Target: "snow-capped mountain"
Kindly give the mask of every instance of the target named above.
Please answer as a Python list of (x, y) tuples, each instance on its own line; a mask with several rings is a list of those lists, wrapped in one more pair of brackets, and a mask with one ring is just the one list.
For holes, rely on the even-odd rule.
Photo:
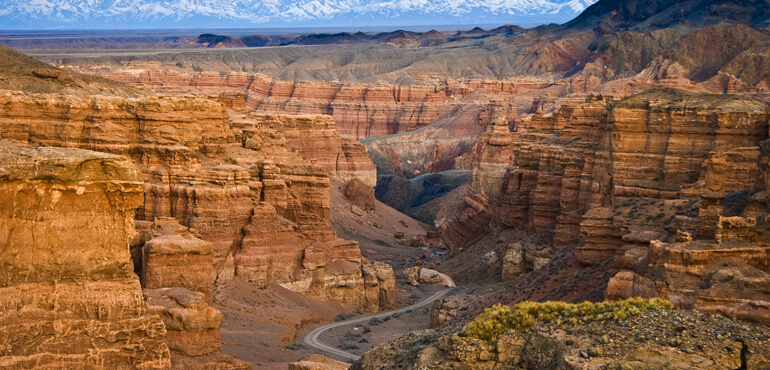
[(346, 0), (91, 0), (1, 0), (0, 5), (0, 29), (105, 28), (151, 28), (210, 27), (215, 28), (279, 26), (328, 26), (365, 25), (374, 26), (404, 24), (422, 25), (431, 24), (535, 23), (563, 22), (572, 18), (597, 0)]

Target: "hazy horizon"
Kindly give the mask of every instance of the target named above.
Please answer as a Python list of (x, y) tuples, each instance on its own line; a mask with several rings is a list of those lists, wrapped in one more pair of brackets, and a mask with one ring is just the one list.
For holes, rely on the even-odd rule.
[(96, 32), (106, 34), (122, 34), (128, 32), (136, 34), (145, 33), (157, 35), (164, 33), (178, 35), (187, 33), (197, 35), (203, 33), (215, 33), (231, 36), (259, 33), (268, 34), (318, 33), (356, 32), (360, 31), (366, 33), (392, 32), (402, 30), (416, 32), (425, 32), (433, 30), (440, 31), (458, 31), (469, 30), (477, 27), (486, 30), (492, 29), (508, 25), (517, 26), (528, 29), (550, 24), (551, 23), (494, 23), (480, 24), (471, 23), (465, 24), (398, 25), (386, 26), (335, 26), (316, 27), (312, 26), (280, 27), (251, 27), (229, 28), (212, 28), (208, 27), (192, 28), (158, 28), (90, 29), (0, 29), (0, 35), (6, 36), (14, 34), (27, 35), (34, 34), (49, 35), (58, 35), (70, 33), (81, 34)]
[(494, 2), (475, 0), (430, 1), (406, 0), (391, 1), (379, 0), (304, 0), (295, 2), (251, 0), (227, 1), (203, 0), (182, 1), (176, 0), (141, 0), (125, 3), (96, 0), (85, 2), (78, 0), (48, 0), (44, 2), (24, 2), (20, 0), (10, 0), (0, 6), (0, 30), (12, 31), (155, 30), (220, 29), (267, 29), (330, 28), (358, 29), (364, 27), (402, 28), (407, 27), (432, 27), (443, 26), (452, 28), (480, 25), (506, 24), (535, 25), (565, 22), (575, 17), (596, 0), (502, 0)]

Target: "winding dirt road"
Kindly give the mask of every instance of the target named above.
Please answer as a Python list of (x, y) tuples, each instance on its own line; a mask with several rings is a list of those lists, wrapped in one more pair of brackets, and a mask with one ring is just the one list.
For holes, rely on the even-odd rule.
[(385, 312), (361, 317), (329, 324), (316, 328), (307, 334), (303, 339), (303, 343), (309, 346), (343, 358), (347, 360), (354, 361), (358, 360), (361, 356), (346, 352), (339, 349), (322, 344), (318, 340), (319, 336), (327, 330), (338, 327), (348, 325), (355, 324), (367, 321), (373, 318), (383, 318), (398, 313), (403, 313), (410, 310), (415, 310), (433, 303), (434, 301), (443, 297), (453, 289), (451, 288), (436, 293), (422, 301), (407, 307)]

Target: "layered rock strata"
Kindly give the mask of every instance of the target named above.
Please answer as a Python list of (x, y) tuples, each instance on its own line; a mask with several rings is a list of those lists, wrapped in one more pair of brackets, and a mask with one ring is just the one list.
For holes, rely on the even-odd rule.
[[(763, 141), (758, 148), (740, 148), (714, 155), (704, 161), (700, 181), (684, 191), (683, 196), (700, 195), (698, 214), (675, 219), (666, 226), (672, 233), (667, 237), (663, 234), (639, 241), (636, 247), (626, 250), (617, 260), (625, 269), (610, 280), (607, 291), (607, 299), (620, 299), (632, 296), (665, 297), (678, 306), (727, 315), (734, 318), (766, 324), (770, 323), (770, 296), (767, 289), (770, 279), (769, 240), (757, 226), (757, 216), (763, 217), (763, 194), (767, 170), (764, 147), (767, 141)], [(751, 158), (755, 158), (753, 165), (747, 164), (746, 153)], [(727, 215), (728, 211), (732, 213), (741, 212), (743, 216)], [(746, 178), (753, 172), (755, 178)], [(750, 189), (734, 192), (743, 188)]]
[(723, 314), (740, 319), (766, 324), (770, 323), (770, 298), (767, 287), (770, 282), (770, 244), (761, 222), (765, 219), (766, 203), (764, 199), (767, 170), (767, 140), (759, 145), (760, 153), (756, 163), (756, 178), (753, 194), (745, 200), (746, 204), (741, 216), (725, 217), (726, 189), (730, 178), (729, 171), (725, 170), (729, 163), (723, 159), (709, 160), (705, 163), (706, 174), (702, 190), (702, 202), (697, 220), (695, 238), (688, 232), (677, 230), (677, 235), (666, 242), (664, 238), (649, 241), (646, 248), (636, 248), (634, 263), (625, 263), (626, 271), (622, 271), (610, 280), (607, 295), (607, 299), (620, 299), (631, 296), (665, 297), (679, 306)]
[[(520, 125), (513, 142), (513, 158), (500, 183), (505, 186), (498, 197), (492, 198), (493, 213), (492, 222), (506, 227), (525, 228), (532, 233), (554, 229), (554, 242), (558, 247), (581, 242), (581, 223), (590, 208), (609, 207), (631, 198), (669, 199), (700, 197), (701, 190), (693, 191), (699, 181), (704, 183), (708, 165), (704, 167), (705, 162), (725, 158), (736, 159), (727, 163), (724, 169), (729, 179), (724, 186), (725, 194), (753, 186), (754, 152), (750, 149), (768, 136), (768, 112), (765, 104), (747, 98), (714, 96), (667, 89), (654, 89), (619, 101), (601, 96), (590, 96), (583, 105), (564, 106), (552, 115), (537, 113)], [(588, 240), (583, 248), (587, 255), (604, 248)], [(480, 163), (477, 172), (487, 166)]]
[(473, 169), (472, 189), (477, 192), (485, 194), (491, 197), (498, 197), (502, 191), (503, 181), (508, 165), (514, 162), (513, 153), (513, 143), (515, 135), (510, 131), (508, 121), (503, 118), (498, 118), (487, 128), (487, 132), (482, 137), (483, 149), (479, 160), (477, 164)]
[(712, 244), (705, 241), (698, 241), (671, 243), (652, 241), (643, 257), (648, 265), (638, 269), (639, 273), (629, 270), (620, 272), (610, 280), (607, 292), (607, 299), (622, 299), (635, 296), (648, 297), (663, 297), (684, 308), (693, 308), (714, 313), (720, 313), (739, 319), (761, 323), (766, 325), (770, 324), (770, 295), (767, 290), (770, 279), (770, 248), (765, 244), (754, 244), (735, 239), (729, 243)]
[(145, 289), (144, 291), (149, 311), (161, 317), (167, 330), (166, 341), (172, 353), (172, 364), (173, 368), (194, 369), (211, 369), (248, 370), (252, 368), (251, 364), (239, 360), (235, 357), (223, 354), (221, 350), (220, 330), (224, 317), (221, 312), (207, 304), (204, 294), (188, 290), (184, 288), (177, 288)]
[[(377, 180), (376, 168), (369, 158), (365, 147), (355, 140), (340, 139), (336, 129), (336, 120), (329, 116), (298, 116), (250, 114), (244, 119), (258, 122), (263, 127), (280, 132), (285, 140), (286, 148), (300, 155), (304, 159), (314, 161), (328, 170), (330, 175), (347, 182), (355, 178), (361, 181), (369, 187), (375, 187)], [(246, 144), (247, 147), (261, 145), (260, 141), (254, 141)], [(234, 120), (235, 127), (239, 126), (239, 118)], [(249, 138), (253, 140), (258, 140), (258, 136)]]
[(481, 236), (484, 231), (488, 229), (492, 216), (491, 211), (488, 204), (489, 200), (485, 195), (477, 193), (472, 193), (464, 198), (465, 207), (458, 216), (439, 225), (442, 240), (449, 250), (450, 256), (459, 251), (466, 245)]
[(179, 287), (202, 293), (209, 302), (212, 301), (215, 275), (213, 260), (213, 253), (214, 249), (212, 244), (198, 238), (189, 228), (179, 225), (175, 219), (156, 219), (150, 240), (145, 243), (143, 247), (142, 286), (147, 289), (154, 289), (174, 287)]
[(172, 352), (172, 366), (176, 368), (195, 369), (215, 368), (220, 369), (251, 369), (251, 365), (221, 352), (220, 330), (224, 317), (220, 311), (210, 305), (212, 301), (214, 284), (213, 245), (197, 237), (193, 230), (180, 225), (175, 219), (164, 218), (155, 220), (151, 227), (149, 239), (143, 246), (143, 265), (141, 271), (144, 296), (150, 312), (161, 317), (166, 327), (166, 342)]
[[(153, 222), (157, 219), (172, 218), (181, 225), (192, 230), (204, 242), (213, 245), (212, 257), (208, 257), (208, 247), (182, 235), (158, 235), (155, 242), (147, 235), (147, 272), (140, 272), (153, 287), (159, 278), (152, 270), (173, 272), (176, 258), (212, 258), (216, 284), (220, 287), (237, 277), (252, 279), (255, 263), (274, 261), (258, 268), (266, 269), (263, 281), (279, 283), (324, 299), (337, 300), (352, 307), (376, 308), (380, 301), (364, 299), (365, 290), (379, 289), (379, 285), (366, 288), (364, 266), (369, 264), (361, 257), (357, 243), (339, 240), (330, 225), (329, 206), (329, 170), (348, 179), (361, 175), (363, 181), (372, 182), (373, 166), (365, 156), (365, 149), (358, 144), (344, 144), (334, 132), (334, 124), (329, 118), (244, 116), (233, 113), (232, 117), (218, 99), (195, 96), (151, 96), (139, 98), (89, 97), (3, 92), (0, 96), (0, 135), (5, 138), (56, 146), (72, 146), (129, 155), (144, 173), (144, 203), (136, 213), (138, 222)], [(271, 228), (283, 228), (291, 224), (289, 234), (303, 242), (288, 245), (286, 252), (270, 247), (272, 240), (254, 238), (248, 231), (248, 225)], [(179, 284), (210, 296), (214, 288), (203, 289), (208, 273), (201, 268), (194, 279)], [(311, 287), (300, 283), (311, 275), (316, 284)], [(164, 238), (177, 246), (170, 249), (160, 245)], [(273, 225), (257, 223), (263, 219), (279, 222)], [(308, 247), (307, 260), (308, 269), (302, 263)], [(323, 160), (310, 160), (316, 154)], [(183, 252), (189, 246), (197, 251)], [(183, 274), (177, 273), (176, 279), (184, 279)], [(181, 237), (186, 243), (173, 242)], [(272, 250), (267, 256), (258, 254)], [(332, 268), (316, 269), (327, 265)]]
[[(483, 155), (491, 147), (488, 133), (474, 172), (482, 175), (490, 165), (512, 157), (498, 182), (502, 186), (498, 196), (484, 187), (489, 176), (474, 176), (474, 187), (491, 195), (478, 209), (486, 209), (489, 216), (486, 231), (516, 230), (518, 239), (497, 256), (503, 280), (512, 281), (531, 270), (546, 265), (556, 251), (574, 248), (574, 257), (582, 264), (624, 270), (610, 281), (605, 297), (613, 299), (635, 296), (665, 297), (681, 307), (724, 313), (736, 318), (766, 323), (767, 313), (767, 219), (766, 181), (768, 170), (768, 109), (764, 103), (742, 97), (696, 94), (669, 89), (655, 89), (619, 100), (604, 96), (589, 96), (583, 104), (563, 106), (553, 114), (538, 112), (520, 124), (516, 133), (502, 133), (511, 137), (512, 155), (504, 153), (501, 160)], [(462, 249), (474, 239), (458, 237), (483, 228), (467, 228), (467, 216), (463, 215), (441, 226), (444, 240), (458, 258), (470, 258)], [(543, 249), (537, 241), (539, 235), (553, 234), (553, 240)], [(466, 248), (481, 256), (476, 244)]]
[(166, 329), (159, 317), (151, 314), (144, 301), (138, 277), (134, 274), (127, 242), (133, 233), (132, 212), (142, 204), (143, 180), (138, 167), (125, 157), (71, 148), (34, 148), (2, 146), (0, 152), (0, 234), (4, 242), (0, 254), (0, 332), (0, 368), (50, 368), (70, 367), (163, 369), (171, 366), (169, 349), (165, 341)]
[[(272, 80), (258, 74), (248, 88), (247, 105), (256, 111), (283, 112), (297, 114), (330, 114), (338, 121), (340, 135), (347, 138), (361, 139), (372, 136), (392, 134), (415, 130), (443, 118), (449, 117), (449, 113), (457, 107), (457, 100), (474, 92), (478, 94), (495, 94), (497, 100), (523, 89), (534, 87), (521, 80), (521, 85), (516, 81), (448, 81), (444, 84), (420, 86), (390, 86), (355, 84), (346, 84)], [(536, 82), (534, 86), (543, 86)]]
[(167, 342), (171, 350), (187, 356), (198, 356), (207, 355), (221, 350), (219, 329), (223, 321), (223, 314), (214, 308), (207, 305), (202, 294), (182, 288), (163, 288), (154, 290), (146, 290), (147, 302), (151, 312), (160, 316), (163, 320), (167, 330)]
[[(339, 135), (347, 139), (362, 139), (372, 136), (393, 134), (410, 131), (426, 126), (438, 120), (451, 117), (458, 107), (466, 105), (477, 105), (486, 106), (485, 102), (510, 100), (516, 93), (546, 87), (551, 81), (528, 78), (515, 78), (503, 80), (443, 80), (419, 85), (391, 85), (280, 80), (261, 74), (234, 72), (221, 73), (212, 71), (194, 72), (171, 67), (152, 62), (140, 62), (136, 65), (118, 68), (101, 66), (70, 66), (75, 68), (97, 74), (113, 80), (141, 86), (156, 91), (169, 91), (198, 92), (221, 95), (231, 108), (242, 111), (248, 110), (261, 113), (303, 115), (330, 115), (337, 122)], [(486, 114), (488, 123), (496, 116), (485, 108)], [(465, 102), (461, 101), (467, 97), (471, 98)]]

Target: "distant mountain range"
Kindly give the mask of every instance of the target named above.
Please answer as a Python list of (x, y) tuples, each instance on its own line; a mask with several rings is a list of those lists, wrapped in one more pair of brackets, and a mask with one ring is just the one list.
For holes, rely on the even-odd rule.
[(81, 29), (202, 28), (277, 27), (324, 26), (386, 26), (415, 25), (517, 23), (537, 24), (569, 21), (597, 0), (350, 0), (81, 0), (5, 0), (0, 3), (0, 29)]

